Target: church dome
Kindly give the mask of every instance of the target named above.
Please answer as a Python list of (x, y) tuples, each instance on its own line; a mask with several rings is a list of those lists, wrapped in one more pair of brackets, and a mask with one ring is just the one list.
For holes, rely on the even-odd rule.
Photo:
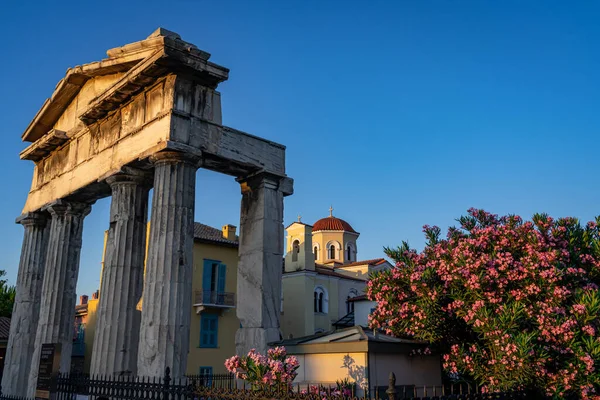
[(333, 216), (328, 216), (330, 217), (323, 218), (317, 221), (313, 225), (312, 232), (321, 231), (345, 231), (353, 233), (357, 233), (351, 226), (348, 222)]

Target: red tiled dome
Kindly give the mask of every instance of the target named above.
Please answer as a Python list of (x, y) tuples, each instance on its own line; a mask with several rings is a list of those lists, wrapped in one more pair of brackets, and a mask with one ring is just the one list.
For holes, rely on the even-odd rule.
[(323, 218), (314, 223), (313, 228), (313, 232), (320, 231), (345, 231), (355, 233), (357, 233), (351, 226), (349, 223), (341, 219), (331, 216), (329, 217)]

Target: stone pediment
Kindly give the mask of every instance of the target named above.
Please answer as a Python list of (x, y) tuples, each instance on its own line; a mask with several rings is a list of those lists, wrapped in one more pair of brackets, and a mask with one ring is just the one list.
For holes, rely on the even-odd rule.
[[(35, 142), (53, 130), (68, 132), (77, 130), (98, 120), (142, 90), (163, 74), (177, 65), (178, 69), (192, 74), (207, 86), (214, 88), (228, 77), (228, 69), (209, 62), (210, 54), (199, 49), (193, 44), (183, 41), (178, 34), (159, 28), (144, 40), (108, 50), (106, 59), (70, 68), (63, 79), (59, 81), (51, 97), (45, 101), (43, 105), (22, 135), (22, 141)], [(21, 154), (21, 158), (37, 161), (47, 153), (43, 150), (28, 148)], [(44, 147), (48, 149), (47, 142)]]

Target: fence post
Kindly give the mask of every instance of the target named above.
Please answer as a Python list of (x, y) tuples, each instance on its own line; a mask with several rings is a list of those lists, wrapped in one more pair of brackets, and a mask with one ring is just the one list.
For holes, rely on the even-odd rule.
[(396, 387), (396, 379), (395, 375), (392, 371), (389, 376), (389, 385), (387, 391), (386, 389), (386, 393), (388, 396), (388, 400), (396, 400), (396, 392), (397, 394)]
[(167, 400), (170, 398), (169, 393), (169, 385), (171, 380), (170, 375), (170, 367), (166, 367), (165, 372), (165, 374), (163, 382), (163, 400)]

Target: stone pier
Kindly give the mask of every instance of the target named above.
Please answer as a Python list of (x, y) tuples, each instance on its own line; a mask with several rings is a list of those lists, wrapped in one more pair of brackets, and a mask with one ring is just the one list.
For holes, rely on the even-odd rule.
[(25, 228), (17, 280), (15, 301), (11, 319), (10, 332), (4, 363), (4, 375), (2, 379), (2, 394), (16, 396), (26, 396), (26, 391), (34, 348), (38, 321), (47, 245), (49, 233), (48, 214), (44, 212), (27, 213), (16, 220)]
[(34, 397), (38, 373), (38, 368), (42, 343), (59, 343), (62, 347), (61, 354), (60, 371), (65, 373), (70, 372), (74, 319), (76, 299), (76, 288), (79, 270), (80, 253), (82, 242), (83, 221), (85, 217), (91, 210), (91, 206), (85, 203), (69, 202), (61, 200), (46, 207), (51, 216), (44, 275), (41, 294), (41, 304), (34, 349), (29, 377), (29, 386), (28, 397)]
[(112, 198), (110, 212), (110, 224), (106, 246), (105, 259), (102, 277), (102, 290), (100, 294), (96, 332), (94, 342), (90, 373), (94, 375), (135, 375), (137, 371), (137, 360), (140, 324), (140, 313), (136, 307), (142, 295), (145, 252), (148, 203), (148, 194), (151, 183), (144, 172), (133, 170), (127, 172), (108, 177), (107, 182), (111, 188)]
[(236, 312), (242, 326), (236, 334), (236, 353), (240, 355), (245, 354), (252, 348), (263, 353), (267, 351), (267, 344), (281, 339), (279, 321), (281, 306), (282, 261), (283, 253), (283, 197), (293, 192), (291, 179), (267, 173), (261, 173), (239, 180), (242, 192), (239, 247), (239, 257), (237, 287), (238, 302)]
[(138, 373), (142, 376), (161, 376), (168, 365), (171, 369), (171, 376), (176, 378), (183, 377), (186, 373), (192, 298), (193, 238), (196, 172), (199, 162), (199, 158), (177, 152), (162, 152), (151, 157), (155, 165), (154, 184), (148, 252), (145, 277), (138, 359)]
[[(134, 374), (160, 378), (169, 366), (175, 379), (186, 373), (192, 298), (192, 268), (195, 185), (196, 171), (199, 167), (234, 177), (242, 186), (242, 215), (238, 274), (237, 313), (243, 325), (236, 337), (238, 353), (253, 347), (265, 351), (268, 342), (279, 339), (279, 324), (283, 235), (283, 197), (292, 193), (292, 181), (285, 173), (285, 146), (222, 124), (220, 83), (228, 79), (228, 69), (210, 61), (211, 55), (170, 31), (160, 28), (145, 39), (106, 51), (108, 57), (69, 69), (21, 136), (29, 145), (19, 156), (34, 163), (32, 185), (22, 212), (25, 229), (15, 307), (3, 383), (5, 393), (34, 395), (42, 343), (62, 344), (61, 371), (69, 372), (83, 220), (96, 200), (113, 195), (113, 199), (91, 372), (105, 374)], [(143, 264), (148, 188), (139, 171), (153, 175), (153, 196), (144, 279)], [(142, 292), (142, 314), (135, 310)], [(45, 229), (42, 216), (50, 215)]]

